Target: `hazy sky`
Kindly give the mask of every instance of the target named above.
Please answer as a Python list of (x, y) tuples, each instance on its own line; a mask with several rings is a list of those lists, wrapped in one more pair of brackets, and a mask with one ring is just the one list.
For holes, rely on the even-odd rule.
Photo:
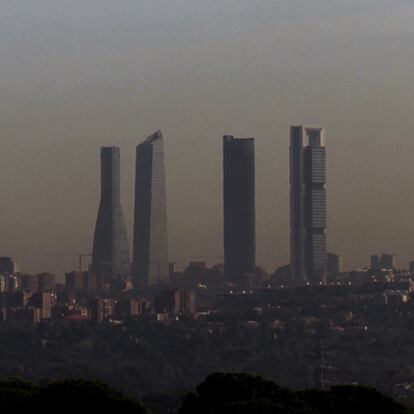
[(221, 136), (227, 134), (256, 137), (257, 191), (257, 236), (258, 262), (270, 270), (289, 261), (289, 125), (300, 123), (325, 126), (328, 152), (328, 250), (343, 254), (346, 268), (366, 265), (370, 253), (385, 251), (396, 253), (402, 266), (414, 257), (414, 1), (395, 0), (0, 0), (0, 255), (12, 255), (26, 271), (48, 270), (58, 272), (77, 267), (77, 258), (46, 256), (54, 252), (90, 252), (99, 198), (99, 148), (104, 145), (120, 144), (122, 157), (122, 199), (130, 236), (132, 227), (134, 146), (157, 128), (165, 135), (171, 261), (213, 260), (222, 255)]

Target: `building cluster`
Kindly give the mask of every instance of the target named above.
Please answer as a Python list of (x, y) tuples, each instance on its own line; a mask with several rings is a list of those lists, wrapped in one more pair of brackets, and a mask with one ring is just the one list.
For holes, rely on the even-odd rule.
[(37, 320), (51, 317), (89, 319), (100, 321), (152, 313), (168, 319), (171, 314), (194, 314), (196, 310), (196, 294), (199, 307), (207, 303), (212, 304), (216, 295), (225, 292), (245, 292), (260, 288), (298, 287), (306, 285), (354, 284), (370, 282), (398, 282), (408, 280), (414, 272), (414, 261), (410, 265), (410, 272), (396, 269), (394, 255), (385, 253), (372, 255), (370, 267), (344, 273), (342, 257), (327, 250), (326, 143), (323, 127), (290, 126), (290, 263), (279, 268), (271, 275), (256, 265), (255, 138), (237, 138), (229, 134), (223, 137), (223, 175), (224, 263), (209, 269), (204, 262), (192, 262), (184, 272), (179, 272), (169, 260), (168, 246), (166, 176), (164, 156), (164, 138), (159, 130), (136, 146), (135, 201), (133, 227), (133, 243), (131, 255), (125, 220), (121, 204), (121, 168), (120, 147), (101, 147), (101, 192), (92, 248), (92, 262), (87, 272), (82, 272), (82, 257), (88, 255), (80, 255), (80, 269), (66, 274), (65, 285), (56, 285), (54, 276), (48, 273), (29, 275), (18, 273), (17, 265), (10, 257), (0, 258), (0, 292), (2, 296), (2, 319), (6, 321), (23, 310)]
[[(123, 283), (131, 283), (136, 291), (143, 293), (156, 289), (163, 289), (171, 283), (171, 268), (168, 251), (166, 176), (164, 156), (164, 137), (159, 130), (136, 146), (135, 201), (133, 227), (133, 246), (131, 255), (123, 210), (121, 204), (121, 168), (120, 147), (101, 147), (101, 193), (92, 247), (92, 262), (87, 276), (72, 275), (72, 284), (89, 289), (95, 288), (106, 291), (120, 288)], [(324, 132), (322, 128), (298, 126), (292, 126), (290, 130), (291, 242), (291, 264), (285, 269), (296, 284), (311, 283), (326, 283), (340, 265), (334, 262), (334, 256), (327, 255), (326, 208), (326, 153)], [(256, 245), (255, 153), (255, 138), (237, 138), (227, 134), (223, 138), (223, 164), (224, 270), (223, 281), (232, 289), (248, 289), (257, 286)]]
[[(157, 131), (136, 147), (135, 203), (134, 215), (132, 263), (130, 257), (126, 227), (120, 200), (120, 149), (116, 147), (102, 147), (101, 152), (101, 197), (95, 231), (92, 258), (92, 269), (101, 285), (111, 285), (114, 279), (131, 277), (135, 289), (141, 292), (170, 283), (167, 224), (167, 203), (165, 179), (164, 140), (162, 133)], [(291, 263), (289, 269), (292, 280), (299, 284), (327, 282), (330, 272), (328, 268), (336, 266), (327, 254), (326, 209), (326, 152), (323, 128), (292, 126), (291, 130), (290, 163), (291, 205)], [(245, 289), (255, 286), (256, 270), (255, 138), (238, 138), (225, 134), (223, 141), (224, 280), (233, 288)]]
[[(395, 355), (396, 337), (409, 337), (408, 326), (412, 326), (412, 317), (414, 310), (414, 282), (406, 281), (380, 282), (374, 283), (309, 285), (271, 289), (258, 289), (246, 292), (234, 292), (223, 294), (219, 297), (214, 308), (208, 316), (210, 330), (223, 330), (235, 323), (235, 320), (251, 332), (252, 336), (259, 336), (270, 327), (273, 332), (274, 347), (283, 346), (287, 343), (298, 352), (298, 358), (308, 359), (303, 368), (310, 369), (309, 378), (324, 368), (323, 385), (320, 377), (314, 385), (319, 388), (352, 383), (371, 383), (394, 394), (397, 384), (399, 388), (399, 397), (413, 399), (414, 382), (409, 357), (404, 356), (405, 366), (404, 373), (396, 370), (393, 377), (382, 375), (387, 369), (378, 364), (378, 360), (393, 366)], [(305, 347), (308, 352), (301, 353)], [(390, 350), (383, 344), (389, 344)]]
[[(214, 310), (231, 318), (234, 313), (238, 313), (243, 309), (253, 309), (255, 314), (261, 316), (266, 313), (268, 317), (280, 318), (284, 314), (281, 322), (285, 323), (290, 319), (300, 314), (308, 324), (316, 318), (320, 321), (327, 318), (331, 325), (343, 330), (346, 326), (365, 328), (368, 319), (359, 319), (360, 325), (345, 323), (353, 320), (354, 322), (363, 314), (371, 320), (376, 318), (375, 311), (381, 305), (385, 310), (389, 304), (390, 315), (397, 307), (410, 303), (410, 311), (414, 306), (414, 282), (410, 281), (394, 282), (362, 283), (356, 284), (308, 285), (297, 287), (288, 287), (273, 289), (257, 289), (252, 291), (224, 293), (218, 297)], [(250, 315), (251, 320), (258, 321), (262, 318)]]
[(167, 217), (163, 135), (158, 131), (137, 146), (136, 158), (135, 200), (132, 263), (131, 263), (127, 232), (121, 204), (120, 159), (120, 149), (116, 147), (102, 147), (101, 152), (101, 197), (96, 224), (93, 245), (91, 270), (96, 275), (98, 284), (104, 287), (112, 284), (114, 280), (131, 277), (136, 289), (142, 291), (155, 284), (168, 283), (169, 271), (167, 225)]
[(90, 320), (96, 322), (126, 320), (126, 318), (145, 315), (151, 318), (167, 321), (178, 316), (193, 316), (196, 311), (196, 292), (192, 290), (169, 287), (147, 296), (138, 295), (133, 289), (131, 281), (120, 278), (113, 283), (108, 290), (103, 290), (103, 286), (98, 283), (97, 275), (90, 271), (84, 272), (73, 271), (65, 274), (65, 284), (56, 283), (54, 274), (42, 273), (35, 275), (20, 273), (15, 271), (10, 258), (0, 258), (0, 264), (8, 264), (0, 268), (0, 321), (11, 321), (35, 323), (46, 320)]
[[(15, 272), (8, 272), (13, 269), (11, 267), (6, 272), (2, 266), (0, 274), (0, 321), (6, 321), (10, 320), (38, 322), (46, 319), (50, 319), (52, 315), (52, 307), (55, 302), (55, 288), (56, 290), (55, 275), (48, 273), (43, 273), (35, 275), (23, 274)], [(1, 261), (9, 258), (0, 258)]]

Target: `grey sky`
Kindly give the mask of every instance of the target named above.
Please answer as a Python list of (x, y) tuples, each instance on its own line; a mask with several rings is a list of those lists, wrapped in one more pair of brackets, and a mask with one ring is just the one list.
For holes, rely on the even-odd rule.
[(270, 270), (289, 261), (288, 238), (288, 125), (305, 122), (326, 127), (328, 151), (329, 250), (343, 254), (347, 268), (366, 264), (370, 252), (395, 251), (403, 265), (414, 256), (413, 182), (414, 166), (414, 56), (413, 39), (414, 1), (345, 0), (135, 0), (0, 0), (0, 185), (2, 200), (0, 207), (0, 255), (13, 255), (27, 271), (51, 270), (59, 272), (76, 266), (76, 259), (49, 257), (43, 253), (90, 251), (99, 195), (99, 146), (120, 143), (122, 154), (123, 204), (130, 230), (132, 219), (134, 145), (160, 127), (166, 139), (171, 259), (178, 261), (222, 256), (221, 135), (256, 136), (258, 262)]

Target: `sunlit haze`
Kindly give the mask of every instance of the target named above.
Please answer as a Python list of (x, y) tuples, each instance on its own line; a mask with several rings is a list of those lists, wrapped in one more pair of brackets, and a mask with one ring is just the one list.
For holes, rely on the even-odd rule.
[(77, 256), (48, 256), (52, 253), (90, 253), (99, 200), (100, 146), (119, 145), (121, 150), (122, 202), (129, 233), (132, 237), (135, 146), (159, 128), (165, 137), (170, 260), (180, 263), (192, 260), (223, 261), (222, 169), (222, 135), (256, 138), (257, 263), (270, 271), (289, 262), (289, 125), (307, 124), (326, 128), (328, 195), (328, 250), (343, 255), (346, 269), (368, 265), (370, 254), (383, 251), (397, 254), (397, 263), (405, 267), (414, 257), (414, 161), (414, 55), (413, 40), (414, 2), (406, 0), (123, 0), (52, 0), (0, 1), (0, 187), (1, 191), (0, 256), (12, 256), (27, 273), (48, 270), (60, 274), (77, 267)]

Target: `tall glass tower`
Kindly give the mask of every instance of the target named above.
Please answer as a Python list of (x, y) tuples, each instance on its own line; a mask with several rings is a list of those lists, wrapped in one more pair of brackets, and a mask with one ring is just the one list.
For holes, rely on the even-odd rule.
[(101, 196), (95, 230), (92, 257), (92, 268), (101, 284), (110, 283), (111, 280), (120, 276), (127, 276), (130, 272), (130, 257), (127, 233), (120, 198), (120, 149), (117, 147), (103, 147), (101, 150)]
[(134, 218), (133, 265), (132, 270), (135, 287), (141, 290), (154, 285), (167, 283), (169, 279), (168, 244), (166, 187), (165, 182), (164, 141), (161, 131), (157, 131), (143, 142), (137, 146), (136, 155), (135, 207)]
[(256, 260), (255, 200), (255, 171), (254, 138), (236, 138), (228, 135), (223, 137), (223, 190), (224, 212), (224, 246), (225, 276), (228, 281), (242, 288), (249, 287), (251, 281), (255, 274)]
[(300, 283), (308, 282), (312, 283), (325, 282), (327, 269), (327, 236), (326, 232), (327, 224), (326, 183), (326, 150), (324, 132), (322, 128), (298, 126), (292, 126), (290, 130), (290, 180), (291, 190), (290, 194), (291, 240), (291, 268), (293, 279)]

